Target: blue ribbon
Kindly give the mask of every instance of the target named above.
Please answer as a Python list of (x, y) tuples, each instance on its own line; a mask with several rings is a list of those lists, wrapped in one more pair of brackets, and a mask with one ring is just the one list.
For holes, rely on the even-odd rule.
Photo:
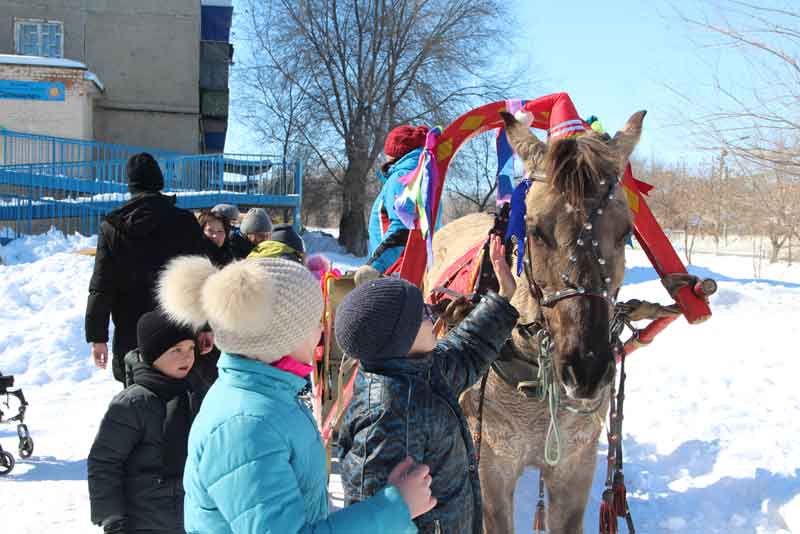
[(511, 201), (511, 210), (508, 227), (504, 239), (507, 243), (514, 235), (517, 239), (517, 276), (521, 275), (523, 267), (523, 262), (525, 254), (526, 226), (526, 195), (533, 182), (529, 179), (525, 179), (517, 185), (512, 194)]
[(505, 133), (505, 127), (498, 130), (496, 138), (496, 146), (498, 165), (496, 176), (496, 204), (500, 206), (505, 203), (510, 201), (513, 190), (513, 180), (514, 168), (513, 151), (511, 146)]

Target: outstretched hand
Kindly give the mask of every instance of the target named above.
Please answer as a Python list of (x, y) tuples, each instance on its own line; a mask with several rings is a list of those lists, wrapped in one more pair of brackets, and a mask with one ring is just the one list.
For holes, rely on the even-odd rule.
[(516, 291), (516, 280), (505, 258), (505, 247), (500, 236), (496, 235), (492, 235), (490, 239), (490, 257), (495, 275), (496, 275), (499, 285), (499, 295), (510, 300)]

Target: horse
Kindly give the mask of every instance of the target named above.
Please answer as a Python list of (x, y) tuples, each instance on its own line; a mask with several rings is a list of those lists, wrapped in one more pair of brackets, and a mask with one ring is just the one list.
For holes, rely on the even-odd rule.
[[(477, 384), (463, 394), (460, 402), (479, 447), (479, 472), (484, 503), (484, 532), (495, 534), (513, 533), (513, 493), (525, 467), (539, 468), (548, 496), (546, 523), (550, 534), (583, 533), (583, 518), (595, 470), (598, 443), (616, 371), (615, 351), (609, 333), (616, 296), (624, 278), (625, 246), (632, 231), (632, 217), (619, 182), (629, 158), (640, 137), (645, 111), (638, 111), (613, 138), (593, 131), (544, 143), (512, 115), (501, 111), (510, 145), (524, 162), (527, 176), (545, 176), (534, 180), (525, 197), (527, 243), (523, 251), (525, 268), (517, 278), (517, 290), (511, 302), (522, 315), (507, 345), (511, 354), (504, 377), (500, 367), (492, 367), (481, 385)], [(435, 234), (433, 246), (434, 264), (426, 279), (426, 288), (440, 278), (441, 274), (493, 227), (493, 216), (474, 213), (451, 222)], [(537, 364), (551, 369), (549, 399), (557, 401), (552, 409), (529, 389), (537, 375)], [(554, 446), (552, 432), (551, 423), (556, 423), (561, 439)], [(533, 381), (524, 381), (519, 369), (531, 374)]]

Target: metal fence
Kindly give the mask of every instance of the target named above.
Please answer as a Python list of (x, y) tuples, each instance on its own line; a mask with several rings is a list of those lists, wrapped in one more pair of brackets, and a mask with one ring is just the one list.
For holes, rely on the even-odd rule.
[(189, 155), (104, 143), (35, 135), (0, 129), (0, 237), (14, 237), (46, 231), (53, 226), (67, 233), (78, 232), (88, 236), (95, 233), (103, 216), (129, 199), (125, 169), (126, 162), (131, 155), (144, 151), (151, 153), (158, 161), (164, 175), (166, 193), (176, 194), (178, 206), (190, 209), (207, 208), (222, 202), (248, 206), (275, 207), (293, 211), (295, 224), (299, 224), (302, 189), (302, 166), (285, 162), (275, 156), (235, 154)]

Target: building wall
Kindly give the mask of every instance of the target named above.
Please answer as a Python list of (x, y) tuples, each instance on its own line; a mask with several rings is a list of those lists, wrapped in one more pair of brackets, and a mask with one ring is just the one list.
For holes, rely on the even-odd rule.
[(105, 93), (97, 100), (94, 118), (96, 139), (103, 141), (191, 153), (196, 153), (200, 147), (199, 126), (199, 94), (200, 0), (0, 0), (0, 53), (14, 53), (14, 18), (43, 18), (63, 22), (64, 42), (64, 57), (81, 61), (97, 74), (105, 87)]
[(0, 65), (0, 79), (9, 80), (63, 82), (65, 91), (64, 101), (49, 101), (0, 99), (0, 127), (31, 133), (83, 139), (93, 139), (92, 100), (100, 94), (95, 83), (85, 79), (85, 71), (78, 69), (16, 65)]

